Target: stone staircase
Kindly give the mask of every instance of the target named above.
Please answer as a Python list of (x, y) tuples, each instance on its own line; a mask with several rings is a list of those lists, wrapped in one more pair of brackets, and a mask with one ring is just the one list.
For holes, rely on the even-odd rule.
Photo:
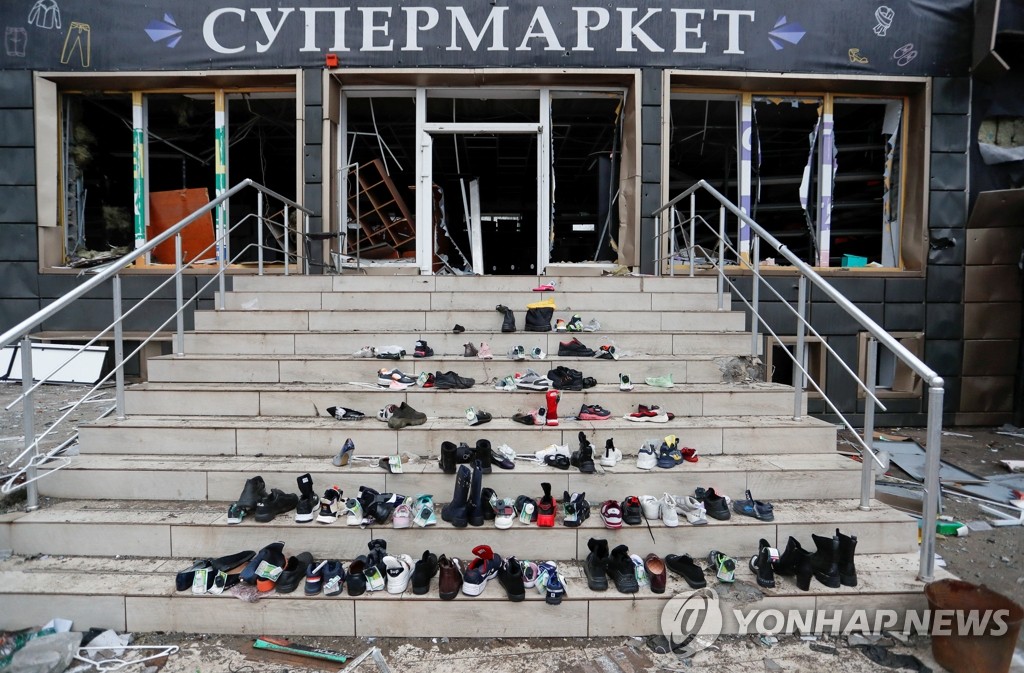
[[(60, 500), (45, 509), (0, 517), (0, 547), (12, 548), (16, 556), (0, 563), (1, 628), (16, 628), (64, 615), (82, 625), (144, 631), (329, 635), (480, 636), (596, 636), (658, 633), (660, 612), (673, 593), (690, 591), (681, 580), (671, 579), (665, 595), (589, 591), (580, 565), (592, 536), (641, 554), (688, 553), (699, 561), (715, 548), (737, 557), (738, 579), (754, 582), (746, 563), (761, 538), (784, 547), (790, 534), (810, 546), (810, 536), (839, 529), (858, 536), (858, 587), (801, 591), (787, 578), (763, 592), (759, 609), (922, 608), (915, 520), (875, 502), (869, 512), (859, 510), (859, 464), (837, 453), (835, 427), (809, 417), (793, 421), (793, 390), (785, 385), (732, 380), (751, 344), (742, 313), (717, 310), (714, 278), (556, 277), (556, 293), (532, 293), (538, 277), (343, 276), (236, 277), (224, 311), (198, 311), (183, 357), (163, 356), (149, 361), (149, 380), (126, 391), (126, 420), (106, 419), (81, 428), (81, 454), (72, 465), (40, 482), (40, 493)], [(267, 524), (226, 525), (226, 505), (237, 498), (246, 479), (259, 473), (269, 486), (294, 492), (296, 476), (310, 472), (318, 493), (335, 483), (354, 497), (360, 485), (408, 495), (432, 492), (439, 505), (450, 498), (454, 480), (435, 465), (441, 442), (486, 439), (526, 455), (554, 443), (576, 447), (582, 429), (599, 451), (609, 437), (628, 455), (620, 465), (589, 475), (518, 461), (513, 471), (495, 470), (483, 480), (502, 497), (540, 496), (542, 480), (552, 483), (554, 493), (585, 491), (595, 510), (581, 528), (523, 526), (456, 529), (443, 522), (428, 529), (296, 524), (288, 513)], [(569, 582), (566, 601), (554, 608), (529, 589), (524, 603), (508, 603), (499, 584), (479, 597), (440, 602), (435, 588), (427, 596), (377, 594), (305, 597), (301, 591), (245, 602), (234, 597), (175, 593), (172, 576), (198, 558), (219, 556), (283, 540), (289, 555), (309, 550), (317, 558), (352, 559), (374, 538), (386, 538), (389, 550), (419, 557), (425, 549), (466, 559), (478, 543), (521, 559), (557, 560)], [(776, 505), (773, 523), (739, 516), (702, 527), (667, 528), (659, 522), (612, 531), (602, 528), (598, 503), (631, 495), (693, 492), (700, 485), (740, 498), (746, 489)], [(513, 307), (521, 330), (526, 303), (551, 296), (557, 304), (556, 316), (600, 320), (601, 331), (576, 335), (591, 348), (610, 342), (625, 356), (618, 361), (557, 357), (515, 364), (503, 355), (515, 343), (556, 354), (564, 333), (501, 333), (498, 302)], [(562, 394), (558, 427), (532, 427), (511, 422), (511, 415), (543, 406), (543, 392), (497, 391), (490, 382), (530, 366), (542, 373), (562, 363), (598, 380), (596, 388)], [(478, 381), (469, 391), (377, 388), (375, 371), (386, 364), (410, 374), (453, 370)], [(635, 468), (635, 452), (644, 440), (672, 434), (700, 452), (700, 462), (650, 472)], [(425, 458), (392, 475), (366, 460), (338, 469), (330, 461), (349, 436), (361, 457), (409, 452)], [(410, 351), (421, 337), (437, 352), (434, 358), (391, 361), (354, 358), (349, 354), (365, 345), (399, 344)], [(429, 415), (427, 424), (395, 431), (373, 419), (379, 408), (402, 401)], [(639, 404), (656, 404), (676, 415), (668, 424), (636, 423), (621, 419)], [(608, 421), (582, 422), (571, 418), (584, 403), (599, 403), (614, 414)], [(368, 420), (341, 423), (325, 413), (332, 404), (360, 409)], [(462, 358), (464, 342), (490, 342), (496, 359)], [(470, 405), (492, 412), (493, 422), (468, 428), (463, 414)], [(677, 385), (670, 390), (645, 386), (644, 377), (671, 373)], [(618, 373), (628, 373), (637, 386), (631, 392), (618, 391)], [(736, 629), (735, 619), (726, 614), (725, 629)]]

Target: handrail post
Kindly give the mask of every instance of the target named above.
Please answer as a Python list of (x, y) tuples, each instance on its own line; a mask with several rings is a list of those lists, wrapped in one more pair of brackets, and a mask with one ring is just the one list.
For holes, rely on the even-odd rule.
[[(312, 247), (304, 248), (303, 263), (303, 275), (309, 275), (312, 267), (310, 258), (310, 254)], [(303, 240), (308, 240), (307, 238), (309, 234), (309, 217), (308, 213), (302, 213), (303, 223), (302, 230)], [(321, 245), (321, 255), (323, 251)]]
[(919, 579), (924, 582), (929, 582), (934, 579), (936, 524), (941, 495), (941, 488), (939, 476), (944, 388), (940, 385), (929, 385), (929, 391), (925, 477), (925, 488), (923, 506), (923, 523)]
[(290, 228), (289, 208), (288, 204), (284, 204), (283, 215), (284, 247), (284, 275), (289, 276), (290, 244)]
[[(226, 275), (227, 259), (226, 255), (219, 255), (218, 264), (218, 306), (218, 310), (224, 310), (226, 304), (225, 300), (226, 288)], [(227, 237), (227, 227), (222, 235)]]
[[(115, 274), (112, 279), (113, 300), (114, 356), (115, 378), (115, 393), (117, 420), (125, 419), (124, 361), (122, 307), (122, 297), (121, 278), (120, 274)], [(140, 350), (139, 357), (145, 357)]]
[(264, 276), (264, 238), (263, 228), (264, 224), (263, 220), (264, 204), (263, 200), (264, 196), (262, 190), (257, 190), (257, 239), (258, 261), (258, 276)]
[(678, 222), (678, 211), (674, 207), (670, 212), (668, 232), (668, 252), (667, 257), (669, 264), (669, 273), (670, 277), (675, 277), (675, 261), (677, 244), (675, 234), (675, 228)]
[(720, 206), (719, 229), (718, 234), (719, 238), (718, 269), (717, 295), (719, 312), (724, 310), (724, 288), (725, 284), (724, 275), (725, 245), (725, 233), (726, 219), (724, 206)]
[[(805, 276), (799, 275), (798, 282), (797, 314), (796, 333), (796, 342), (794, 355), (795, 361), (800, 367), (804, 366), (806, 319), (807, 297), (807, 280)], [(802, 419), (804, 390), (805, 384), (803, 371), (794, 365), (793, 381), (794, 385), (794, 405), (793, 420), (798, 421)]]
[(758, 276), (760, 253), (760, 238), (755, 234), (752, 247), (753, 251), (752, 266), (752, 303), (751, 330), (751, 358), (757, 358), (758, 352), (759, 324), (760, 324), (759, 313), (759, 274)]
[[(875, 403), (869, 396), (865, 396), (865, 403), (863, 440), (868, 449), (867, 455), (862, 455), (861, 496), (860, 510), (869, 512), (871, 490), (874, 474), (874, 466), (871, 458), (874, 454), (873, 438), (875, 423)], [(865, 384), (868, 391), (874, 395), (876, 387), (878, 348), (878, 342), (873, 336), (869, 336), (867, 341), (866, 376)]]
[[(32, 343), (27, 333), (21, 341), (21, 347), (22, 389), (24, 397), (22, 404), (24, 446), (26, 450), (35, 443), (34, 418), (35, 409), (33, 388)], [(33, 453), (28, 458), (29, 462), (26, 471), (26, 478), (28, 482), (26, 489), (26, 511), (33, 511), (39, 508), (38, 482), (36, 480), (36, 469), (35, 459), (39, 452), (37, 443)]]
[(661, 217), (659, 215), (654, 218), (655, 233), (654, 266), (654, 276), (662, 276), (660, 256), (661, 250)]
[(175, 258), (176, 278), (175, 282), (176, 318), (175, 352), (179, 357), (184, 355), (184, 312), (183, 279), (182, 274), (183, 268), (181, 232), (175, 236)]
[(696, 202), (696, 191), (690, 195), (690, 211), (689, 234), (688, 259), (689, 259), (689, 276), (694, 278), (695, 272), (695, 260), (694, 256), (695, 250), (695, 232)]

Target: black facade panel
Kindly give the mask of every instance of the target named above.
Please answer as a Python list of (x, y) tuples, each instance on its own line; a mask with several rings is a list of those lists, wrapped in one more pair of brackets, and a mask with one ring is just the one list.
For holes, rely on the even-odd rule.
[[(954, 413), (959, 411), (960, 401), (962, 386), (962, 380), (960, 377), (950, 376), (949, 377), (943, 376), (944, 382), (943, 388), (944, 392), (943, 397), (943, 411), (946, 413)], [(928, 391), (927, 386), (923, 390)], [(942, 371), (937, 373), (943, 375)]]
[[(113, 310), (111, 301), (102, 299), (81, 299), (65, 310), (53, 316), (42, 324), (41, 330), (92, 330), (99, 331), (106, 328), (113, 320)], [(124, 320), (124, 329), (136, 331), (153, 331), (175, 311), (174, 301), (161, 299), (146, 302)], [(44, 307), (53, 303), (54, 299), (43, 298), (40, 303)], [(169, 329), (173, 329), (173, 321)]]
[(966, 228), (967, 216), (967, 193), (963, 191), (940, 191), (932, 190), (929, 199), (929, 226), (935, 228)]
[(5, 331), (31, 316), (40, 309), (40, 304), (38, 299), (9, 299), (5, 298), (0, 304), (0, 331)]
[(964, 285), (963, 269), (955, 266), (930, 266), (927, 272), (927, 285), (926, 302), (958, 302), (962, 301)]
[(318, 183), (322, 181), (322, 146), (318, 145), (306, 145), (303, 149), (304, 181), (307, 183)]
[(35, 224), (9, 223), (0, 224), (0, 260), (24, 261), (34, 261), (38, 259), (38, 247)]
[[(661, 197), (660, 184), (643, 182), (641, 189), (641, 215), (646, 216), (661, 207)], [(668, 225), (663, 212), (661, 220), (663, 232)]]
[[(820, 334), (834, 336), (854, 335), (863, 330), (859, 323), (844, 310), (834, 303), (815, 303), (812, 307), (811, 318), (810, 322)], [(858, 308), (876, 323), (881, 324), (883, 319), (883, 304), (878, 303), (858, 304)]]
[(0, 113), (0, 146), (9, 147), (30, 147), (34, 145), (34, 130), (32, 109), (2, 109)]
[(926, 339), (925, 348), (925, 363), (941, 376), (957, 373), (961, 371), (962, 351), (962, 343), (957, 340), (936, 340)]
[[(826, 361), (827, 383), (825, 391), (827, 395), (840, 410), (851, 410), (856, 408), (857, 396), (857, 384), (845, 371), (835, 357), (829, 356)], [(857, 368), (857, 341), (855, 337), (833, 337), (828, 340), (829, 346), (835, 350), (839, 358), (856, 372)]]
[(0, 148), (0, 185), (35, 185), (35, 177), (34, 148), (9, 148)]
[(926, 310), (925, 334), (927, 338), (940, 339), (961, 339), (963, 335), (964, 325), (963, 305), (959, 303), (928, 303)]
[[(758, 310), (762, 323), (767, 325), (779, 336), (796, 334), (796, 315), (784, 304), (780, 302), (767, 303), (759, 302)], [(751, 327), (751, 318), (750, 313), (744, 305), (742, 309), (747, 315), (745, 324), (748, 331)], [(759, 331), (770, 336), (765, 327), (761, 326)]]
[[(763, 281), (759, 281), (759, 300), (763, 302), (777, 302), (786, 301), (795, 307), (798, 299), (798, 279), (794, 276), (767, 276)], [(808, 300), (810, 297), (810, 282), (808, 282)], [(746, 296), (750, 297), (749, 292)]]
[(307, 144), (322, 144), (323, 134), (322, 106), (318, 105), (305, 105), (304, 134), (304, 142)]
[(653, 217), (641, 217), (640, 228), (640, 241), (638, 253), (638, 262), (641, 273), (650, 274), (654, 272), (655, 265), (654, 260), (654, 235), (655, 229)]
[(23, 262), (9, 262), (0, 263), (0, 285), (3, 289), (5, 302), (8, 298), (31, 299), (38, 296), (38, 288), (37, 277), (38, 267), (36, 263), (31, 261)]
[(928, 261), (929, 265), (963, 265), (966, 255), (966, 229), (947, 229), (935, 228), (929, 230), (929, 242)]
[(932, 144), (931, 148), (933, 152), (947, 152), (964, 153), (968, 150), (969, 117), (965, 115), (954, 115), (934, 114), (932, 118)]
[(923, 331), (926, 323), (925, 316), (925, 305), (921, 303), (913, 304), (906, 303), (902, 304), (884, 304), (884, 321), (881, 326), (888, 331), (909, 331), (918, 332)]
[[(646, 144), (642, 146), (642, 152), (641, 175), (643, 183), (659, 183), (661, 175), (661, 146), (656, 144), (651, 146)], [(651, 211), (644, 210), (644, 214), (649, 214)]]
[(938, 153), (932, 153), (931, 160), (930, 188), (934, 190), (965, 190), (967, 185), (967, 173), (968, 165), (966, 153), (954, 153), (950, 154)]
[[(828, 279), (832, 286), (848, 299), (858, 305), (862, 302), (877, 302), (882, 300), (885, 287), (883, 278), (857, 277), (838, 277)], [(814, 302), (832, 302), (821, 289), (815, 286), (810, 295)]]
[[(156, 288), (167, 279), (163, 276), (136, 275), (128, 274), (122, 277), (121, 297), (127, 302), (141, 299), (156, 290), (153, 299), (175, 299), (175, 287), (173, 281), (167, 283), (157, 291)], [(40, 274), (39, 279), (39, 296), (48, 299), (61, 297), (89, 280), (88, 276), (81, 277), (74, 275), (50, 274)], [(199, 283), (204, 284), (210, 280), (209, 276), (184, 275), (182, 279), (183, 295), (186, 300), (194, 294)], [(111, 300), (113, 294), (112, 283), (107, 282), (87, 293), (84, 297), (91, 300)], [(214, 281), (211, 291), (216, 291), (218, 283)]]
[(36, 221), (36, 196), (34, 186), (0, 186), (0, 223), (30, 223)]
[(7, 109), (16, 108), (31, 108), (33, 104), (33, 96), (32, 73), (28, 71), (4, 70), (0, 72), (0, 105)]
[(904, 417), (909, 414), (917, 414), (926, 411), (926, 403), (920, 398), (883, 398), (882, 401), (887, 407), (886, 413), (876, 409), (876, 419), (878, 418), (877, 414), (885, 413), (888, 418)]
[(965, 77), (955, 78), (940, 78), (933, 78), (932, 103), (932, 114), (968, 114), (970, 105), (971, 87), (970, 79)]
[(657, 145), (661, 143), (661, 110), (660, 106), (654, 106), (646, 105), (642, 107), (641, 116), (642, 125), (641, 130), (641, 142), (645, 145)]
[(658, 69), (644, 69), (641, 76), (642, 82), (641, 106), (660, 106), (662, 102), (662, 71)]
[(318, 69), (308, 69), (302, 71), (304, 98), (303, 105), (310, 106), (322, 105), (323, 101), (322, 94), (322, 75), (323, 71)]
[[(303, 205), (307, 208), (315, 213), (319, 213), (321, 208), (322, 200), (322, 186), (319, 182), (312, 184), (305, 184), (303, 192), (304, 196)], [(311, 229), (311, 231), (319, 231), (319, 229), (315, 230)]]
[(926, 288), (925, 279), (921, 278), (889, 278), (885, 280), (885, 291), (884, 300), (887, 302), (920, 302), (924, 301)]

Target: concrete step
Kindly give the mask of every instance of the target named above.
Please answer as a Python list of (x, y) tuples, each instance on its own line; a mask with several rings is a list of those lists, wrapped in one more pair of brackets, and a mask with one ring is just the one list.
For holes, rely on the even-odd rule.
[[(530, 303), (548, 299), (555, 301), (555, 318), (570, 319), (574, 313), (596, 312), (602, 315), (622, 310), (671, 311), (716, 311), (718, 307), (717, 293), (704, 292), (659, 293), (587, 292), (532, 293), (503, 290), (492, 291), (420, 292), (389, 291), (371, 292), (360, 291), (292, 292), (236, 291), (225, 294), (225, 308), (231, 310), (292, 310), (371, 311), (386, 308), (393, 311), (455, 311), (495, 313), (495, 307), (500, 304), (510, 307), (521, 321)], [(730, 295), (723, 295), (723, 308), (729, 310), (731, 300)]]
[[(551, 361), (556, 360), (559, 343), (571, 341), (574, 336), (595, 352), (603, 344), (614, 345), (621, 353), (621, 361), (642, 355), (707, 355), (729, 357), (751, 354), (751, 340), (748, 333), (716, 333), (621, 332), (605, 331), (579, 334), (518, 332), (504, 334), (498, 331), (501, 325), (491, 325), (491, 331), (474, 330), (466, 326), (468, 331), (461, 334), (452, 334), (453, 322), (442, 330), (402, 330), (354, 331), (332, 330), (311, 332), (297, 329), (286, 331), (282, 324), (267, 320), (253, 319), (250, 328), (239, 330), (202, 329), (185, 334), (185, 352), (192, 354), (325, 354), (348, 355), (366, 346), (381, 347), (394, 344), (404, 348), (411, 357), (416, 340), (426, 339), (437, 355), (462, 357), (465, 343), (489, 343), (497, 358), (503, 358), (511, 346), (522, 345), (528, 349), (538, 345), (548, 354)], [(251, 312), (242, 315), (259, 318), (262, 314)]]
[[(413, 292), (418, 293), (441, 292), (478, 293), (511, 292), (527, 293), (535, 297), (573, 293), (614, 292), (619, 293), (716, 293), (717, 279), (713, 277), (651, 277), (507, 276), (398, 276), (322, 276), (240, 275), (232, 277), (233, 291), (240, 292), (279, 293), (286, 292), (339, 292), (354, 293), (377, 292)], [(531, 291), (543, 282), (554, 282), (557, 291), (545, 293)]]
[(797, 422), (788, 417), (759, 417), (725, 416), (678, 417), (668, 424), (636, 423), (617, 418), (599, 422), (564, 420), (556, 427), (532, 427), (499, 417), (484, 426), (469, 427), (463, 422), (438, 420), (396, 431), (377, 421), (343, 422), (332, 418), (238, 417), (192, 417), (135, 415), (122, 420), (108, 417), (80, 427), (81, 452), (91, 454), (135, 454), (231, 456), (304, 456), (330, 459), (350, 437), (361, 454), (378, 455), (406, 452), (437, 455), (442, 440), (473, 445), (483, 436), (497, 446), (505, 443), (524, 455), (554, 444), (578, 447), (578, 432), (584, 431), (597, 450), (603, 450), (608, 440), (632, 459), (644, 440), (676, 433), (683, 445), (698, 449), (700, 456), (834, 453), (836, 426), (806, 416)]
[(859, 500), (776, 500), (773, 523), (737, 515), (730, 519), (693, 527), (685, 522), (672, 529), (657, 521), (610, 531), (602, 525), (596, 502), (591, 516), (578, 529), (561, 525), (561, 513), (554, 529), (516, 523), (511, 529), (499, 530), (489, 521), (482, 527), (455, 528), (439, 517), (437, 526), (394, 529), (391, 525), (366, 527), (346, 526), (344, 517), (329, 525), (293, 522), (293, 513), (283, 514), (266, 524), (246, 520), (237, 526), (226, 524), (227, 503), (110, 500), (62, 502), (17, 518), (10, 541), (16, 555), (155, 556), (185, 559), (223, 556), (245, 548), (258, 549), (272, 540), (285, 540), (293, 549), (309, 551), (317, 558), (353, 558), (366, 552), (369, 540), (384, 538), (392, 551), (409, 553), (417, 559), (424, 548), (461, 558), (472, 558), (471, 548), (484, 543), (503, 555), (513, 553), (520, 558), (585, 559), (590, 537), (607, 538), (611, 547), (620, 544), (661, 555), (687, 553), (698, 559), (717, 549), (745, 561), (756, 551), (758, 539), (784, 549), (791, 535), (812, 549), (811, 533), (831, 536), (835, 527), (858, 538), (858, 554), (914, 552), (918, 546), (916, 520), (877, 501), (869, 512), (858, 510)]
[[(432, 310), (425, 307), (388, 310), (381, 308), (390, 304), (384, 302), (376, 303), (376, 309), (306, 309), (297, 304), (291, 295), (281, 295), (280, 306), (263, 310), (229, 309), (218, 311), (196, 311), (195, 328), (199, 331), (336, 332), (347, 331), (378, 334), (382, 332), (414, 333), (431, 332), (450, 332), (457, 323), (471, 331), (500, 332), (503, 320), (502, 314), (492, 310)], [(744, 329), (745, 317), (740, 312), (718, 311), (709, 306), (702, 310), (668, 310), (652, 311), (648, 308), (613, 310), (606, 308), (581, 317), (585, 325), (594, 317), (600, 322), (602, 331), (631, 333), (686, 332), (705, 334), (716, 332), (739, 332)], [(516, 311), (517, 329), (524, 330), (525, 308)], [(633, 307), (629, 298), (620, 305)], [(523, 332), (524, 337), (535, 333)]]
[[(464, 418), (466, 408), (472, 406), (502, 417), (510, 417), (518, 411), (535, 410), (544, 404), (544, 392), (519, 390), (514, 392), (497, 391), (491, 384), (481, 384), (465, 390), (441, 390), (412, 387), (402, 391), (394, 391), (375, 385), (375, 370), (366, 374), (365, 383), (316, 384), (312, 383), (142, 383), (125, 390), (125, 407), (128, 414), (193, 416), (319, 416), (330, 406), (346, 406), (372, 414), (389, 403), (398, 404), (404, 402), (432, 418)], [(677, 384), (671, 389), (642, 386), (630, 392), (620, 392), (617, 384), (601, 384), (580, 392), (562, 392), (562, 416), (573, 416), (583, 404), (600, 404), (617, 417), (636, 411), (637, 404), (656, 405), (678, 416), (733, 415), (737, 416), (786, 415), (793, 413), (793, 395), (791, 387), (769, 383), (750, 383), (690, 384)], [(505, 372), (510, 374), (517, 370), (510, 367)]]
[[(427, 595), (370, 593), (357, 597), (304, 596), (302, 589), (290, 594), (267, 593), (254, 603), (240, 600), (230, 591), (218, 596), (174, 592), (174, 575), (191, 564), (181, 559), (147, 558), (30, 557), (16, 556), (0, 562), (0, 594), (6, 609), (0, 612), (0, 628), (13, 630), (41, 624), (58, 614), (79, 624), (132, 632), (191, 632), (237, 634), (280, 634), (313, 636), (470, 637), (561, 637), (644, 635), (659, 631), (661, 613), (673, 596), (693, 593), (680, 579), (670, 576), (666, 594), (653, 594), (646, 588), (635, 594), (589, 591), (580, 563), (568, 559), (557, 562), (567, 584), (567, 596), (555, 610), (544, 604), (542, 595), (528, 588), (525, 601), (511, 604), (496, 581), (475, 599), (460, 594), (454, 601), (439, 601), (436, 580)], [(853, 610), (925, 610), (923, 584), (916, 579), (917, 553), (897, 554), (857, 554), (858, 587), (829, 589), (814, 581), (809, 592), (800, 592), (790, 580), (781, 577), (775, 589), (765, 589), (755, 605), (740, 605), (733, 596), (743, 593), (722, 585), (723, 633), (740, 632), (734, 609), (822, 611), (829, 615), (842, 610), (841, 630), (854, 618)], [(737, 562), (737, 590), (755, 582), (745, 562)], [(744, 552), (756, 551), (756, 540), (751, 540)], [(298, 553), (303, 549), (287, 545), (286, 553)], [(936, 580), (952, 576), (939, 568)], [(498, 547), (496, 553), (507, 554), (516, 550)], [(639, 546), (635, 551), (645, 556), (646, 550)], [(268, 543), (262, 538), (254, 549)]]
[[(412, 376), (427, 373), (454, 371), (481, 382), (503, 377), (530, 367), (543, 374), (568, 360), (564, 358), (552, 357), (542, 360), (513, 361), (500, 352), (493, 360), (437, 354), (434, 358), (406, 358), (401, 361), (355, 358), (349, 355), (315, 354), (289, 355), (267, 354), (232, 355), (226, 354), (189, 354), (182, 356), (167, 355), (148, 359), (148, 382), (195, 382), (332, 383), (365, 380), (381, 368), (396, 368)], [(601, 383), (618, 384), (620, 373), (624, 373), (641, 386), (647, 377), (656, 377), (671, 372), (676, 383), (720, 383), (727, 374), (732, 376), (734, 359), (702, 355), (677, 356), (663, 355), (641, 355), (618, 360), (592, 359), (575, 359), (570, 366), (581, 370)]]
[[(358, 461), (354, 467), (335, 468), (329, 458), (300, 456), (191, 456), (84, 454), (74, 459), (72, 465), (56, 472), (39, 482), (40, 493), (56, 498), (95, 499), (113, 496), (133, 500), (188, 500), (235, 501), (246, 479), (259, 473), (268, 485), (292, 491), (298, 475), (309, 472), (321, 489), (335, 482), (351, 493), (360, 485), (407, 495), (430, 492), (443, 502), (451, 491), (455, 477), (442, 472), (432, 458), (408, 465), (402, 474), (393, 475), (376, 466), (376, 461)], [(511, 471), (496, 469), (484, 478), (484, 483), (503, 497), (538, 491), (540, 482), (551, 482), (554, 493), (587, 492), (592, 503), (622, 498), (631, 493), (691, 492), (697, 486), (713, 487), (725, 494), (740, 498), (748, 488), (760, 500), (795, 499), (850, 498), (859, 496), (860, 464), (839, 454), (798, 454), (780, 453), (772, 455), (722, 455), (701, 457), (697, 463), (686, 463), (671, 469), (638, 470), (633, 460), (587, 475), (575, 469), (563, 470), (524, 461)]]

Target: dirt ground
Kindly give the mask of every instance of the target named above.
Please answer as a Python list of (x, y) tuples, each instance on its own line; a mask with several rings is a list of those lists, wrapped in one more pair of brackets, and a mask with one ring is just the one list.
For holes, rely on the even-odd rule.
[[(849, 646), (845, 638), (822, 638), (811, 643), (796, 636), (780, 636), (777, 643), (764, 644), (755, 636), (723, 636), (708, 650), (684, 661), (672, 653), (658, 654), (649, 648), (644, 638), (556, 639), (505, 639), (301, 638), (303, 643), (356, 656), (376, 646), (390, 669), (409, 673), (547, 671), (554, 673), (627, 673), (643, 671), (723, 671), (738, 672), (803, 671), (816, 673), (827, 668), (855, 673), (875, 673), (894, 669), (868, 660), (862, 648)], [(251, 637), (153, 633), (137, 635), (136, 644), (179, 645), (180, 651), (167, 659), (160, 670), (166, 673), (309, 673), (352, 669), (338, 664), (254, 650)], [(936, 549), (950, 571), (966, 580), (985, 585), (1018, 601), (1024, 596), (1024, 527), (1016, 526), (971, 533), (968, 537), (939, 538)], [(947, 428), (943, 440), (943, 460), (981, 476), (1007, 474), (999, 460), (1024, 460), (1024, 438), (996, 434), (996, 428)], [(20, 408), (1, 410), (20, 394), (20, 384), (0, 384), (0, 466), (22, 451)], [(44, 386), (37, 394), (36, 430), (45, 428), (85, 391), (78, 386)], [(107, 388), (96, 395), (97, 400), (71, 413), (69, 426), (57, 429), (48, 445), (54, 446), (72, 434), (75, 423), (93, 418), (112, 403), (113, 389)], [(984, 521), (990, 518), (975, 501), (947, 494), (944, 499), (945, 512), (959, 521)], [(889, 653), (913, 655), (937, 672), (928, 638), (914, 637), (907, 643), (896, 643)], [(884, 428), (882, 433), (907, 436), (924, 445), (925, 430), (914, 428)], [(0, 512), (23, 507), (23, 493), (0, 500)], [(1023, 633), (1012, 672), (1024, 673)], [(909, 477), (893, 465), (886, 475), (899, 479)], [(376, 670), (372, 658), (359, 665), (360, 672)], [(850, 452), (850, 446), (840, 439), (839, 450)]]

